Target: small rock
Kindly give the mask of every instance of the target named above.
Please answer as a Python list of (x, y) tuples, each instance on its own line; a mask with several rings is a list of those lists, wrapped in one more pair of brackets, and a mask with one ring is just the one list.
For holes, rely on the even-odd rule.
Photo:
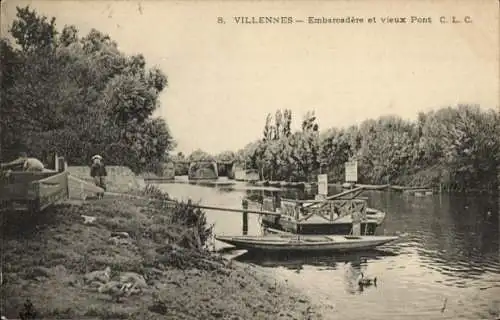
[(104, 283), (102, 283), (98, 281), (93, 281), (89, 283), (89, 287), (92, 288), (97, 289)]
[(59, 273), (66, 273), (67, 271), (66, 267), (63, 265), (59, 264), (54, 267), (54, 272)]
[(41, 266), (36, 266), (38, 267), (34, 267), (31, 272), (31, 276), (35, 278), (44, 277), (48, 278), (49, 277), (52, 275), (52, 271), (48, 268)]
[(211, 315), (217, 318), (221, 318), (223, 317), (223, 313), (221, 311), (217, 310), (212, 310)]
[(65, 283), (69, 286), (72, 287), (76, 287), (78, 283), (76, 282), (78, 281), (73, 280), (69, 280)]
[(52, 274), (58, 279), (63, 279), (67, 274), (67, 269), (62, 265), (57, 265), (57, 266), (53, 268)]
[(130, 237), (130, 235), (126, 232), (112, 232), (111, 235), (111, 237), (120, 238), (124, 238), (129, 239)]
[(81, 215), (81, 216), (84, 220), (84, 224), (90, 224), (94, 223), (97, 218), (93, 216), (91, 216)]
[(176, 281), (171, 280), (166, 282), (169, 284), (171, 284), (175, 285), (180, 288), (183, 286)]
[(159, 275), (163, 275), (164, 273), (162, 270), (158, 269), (153, 267), (153, 268), (150, 269), (151, 272)]
[(127, 238), (112, 237), (107, 241), (110, 243), (116, 245), (131, 245), (131, 240)]
[(84, 275), (84, 280), (89, 283), (93, 281), (104, 283), (108, 282), (110, 280), (111, 270), (109, 267), (106, 267), (105, 270), (98, 270), (90, 272)]
[(165, 303), (161, 301), (159, 301), (152, 306), (148, 307), (149, 311), (160, 314), (165, 315), (168, 313), (168, 309)]
[(120, 275), (120, 282), (131, 282), (135, 283), (137, 288), (143, 289), (148, 287), (144, 278), (144, 277), (136, 273), (132, 272), (125, 272)]

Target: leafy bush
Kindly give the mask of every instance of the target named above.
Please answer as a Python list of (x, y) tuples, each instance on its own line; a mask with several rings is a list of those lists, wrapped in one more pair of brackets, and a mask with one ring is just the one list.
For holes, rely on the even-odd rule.
[[(205, 212), (195, 206), (191, 201), (185, 202), (179, 202), (170, 199), (169, 195), (154, 185), (148, 185), (143, 192), (146, 195), (156, 200), (160, 200), (154, 202), (154, 209), (169, 213), (165, 216), (155, 217), (157, 219), (162, 219), (161, 223), (154, 223), (156, 235), (161, 234), (166, 237), (170, 230), (161, 230), (161, 226), (172, 225), (178, 225), (193, 231), (193, 233), (189, 235), (186, 234), (182, 235), (178, 234), (177, 236), (184, 236), (189, 238), (183, 240), (179, 239), (186, 247), (190, 247), (189, 242), (197, 243), (198, 241), (197, 237), (199, 237), (200, 247), (206, 247), (208, 239), (211, 239), (213, 232), (213, 225), (208, 225)], [(173, 240), (172, 234), (170, 234), (171, 241)]]

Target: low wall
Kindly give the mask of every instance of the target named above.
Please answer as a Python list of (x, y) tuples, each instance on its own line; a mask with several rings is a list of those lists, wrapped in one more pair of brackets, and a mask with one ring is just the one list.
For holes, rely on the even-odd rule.
[[(143, 179), (135, 175), (128, 167), (120, 166), (107, 166), (106, 168), (108, 176), (106, 180), (107, 191), (116, 192), (126, 192), (141, 189), (145, 187), (145, 183)], [(90, 167), (86, 166), (68, 166), (67, 170), (69, 171), (70, 175), (75, 176), (75, 177), (91, 183), (93, 184), (93, 180), (90, 176)]]

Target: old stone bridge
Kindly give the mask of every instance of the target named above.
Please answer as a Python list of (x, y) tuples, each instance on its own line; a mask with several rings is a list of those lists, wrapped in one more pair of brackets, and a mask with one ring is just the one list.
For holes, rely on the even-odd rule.
[(230, 178), (234, 178), (235, 165), (235, 161), (199, 160), (173, 160), (165, 164), (163, 172), (163, 177), (167, 178), (168, 177), (182, 176), (187, 175), (191, 179), (216, 179), (220, 176), (226, 176)]

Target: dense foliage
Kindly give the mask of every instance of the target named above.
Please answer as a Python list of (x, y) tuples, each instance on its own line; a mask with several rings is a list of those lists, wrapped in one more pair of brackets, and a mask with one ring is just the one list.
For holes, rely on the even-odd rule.
[(481, 110), (478, 106), (461, 105), (419, 114), (417, 121), (413, 122), (404, 120), (396, 116), (384, 116), (374, 120), (367, 120), (359, 125), (341, 129), (333, 128), (319, 134), (314, 113), (310, 112), (306, 114), (302, 122), (301, 131), (290, 132), (291, 112), (277, 111), (274, 125), (271, 114), (267, 116), (262, 139), (251, 143), (236, 153), (235, 159), (246, 162), (247, 167), (258, 169), (263, 179), (276, 180), (304, 180), (315, 181), (317, 172), (328, 173), (329, 181), (340, 182), (344, 180), (344, 163), (350, 159), (356, 158), (358, 162), (358, 179), (360, 183), (381, 184), (396, 184), (420, 186), (439, 186), (454, 190), (479, 189), (494, 189), (497, 184), (497, 168), (500, 162), (500, 116), (498, 112)]
[[(213, 234), (213, 225), (208, 224), (206, 217), (206, 213), (200, 209), (193, 206), (191, 202), (192, 201), (184, 202), (173, 201), (167, 193), (163, 191), (155, 185), (147, 185), (142, 194), (157, 200), (165, 200), (163, 201), (153, 202), (154, 207), (164, 212), (168, 208), (170, 214), (167, 221), (162, 222), (156, 231), (160, 231), (162, 225), (178, 225), (187, 227), (189, 229), (195, 230), (195, 234), (199, 239), (190, 239), (188, 238), (194, 234), (183, 234), (188, 237), (182, 240), (193, 240), (189, 242), (195, 242), (200, 241), (200, 247), (206, 247)], [(184, 242), (185, 247), (189, 247), (189, 244)]]
[(167, 87), (167, 77), (157, 68), (147, 69), (144, 57), (140, 54), (128, 56), (119, 51), (117, 44), (107, 35), (93, 29), (86, 36), (80, 37), (75, 26), (65, 26), (60, 32), (56, 29), (55, 18), (48, 20), (28, 7), (22, 8), (17, 7), (17, 18), (11, 25), (10, 34), (16, 43), (12, 44), (6, 39), (0, 39), (2, 70), (1, 76), (0, 143), (0, 157), (2, 161), (10, 160), (23, 150), (44, 160), (53, 153), (64, 154), (70, 164), (87, 164), (91, 155), (97, 153), (104, 156), (108, 164), (126, 165), (136, 172), (153, 169), (165, 160), (166, 153), (175, 146), (166, 122), (152, 117), (153, 111), (159, 107), (159, 94)]

